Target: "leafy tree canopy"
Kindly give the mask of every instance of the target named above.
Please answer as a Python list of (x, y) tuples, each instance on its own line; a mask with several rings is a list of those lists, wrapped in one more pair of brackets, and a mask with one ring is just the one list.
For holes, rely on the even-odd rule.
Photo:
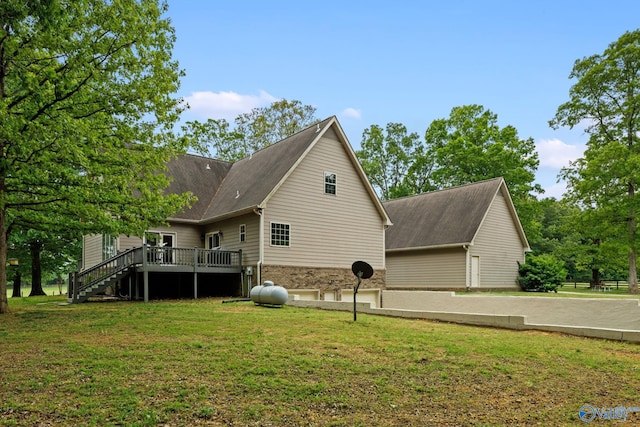
[(235, 127), (231, 126), (225, 119), (210, 119), (206, 122), (189, 122), (186, 128), (187, 132), (196, 136), (198, 141), (207, 142), (209, 154), (218, 159), (230, 161), (236, 161), (277, 142), (319, 121), (315, 116), (315, 107), (304, 105), (298, 100), (289, 101), (285, 99), (272, 103), (269, 107), (253, 108), (250, 112), (239, 115), (235, 120)]
[(497, 115), (478, 104), (452, 108), (449, 118), (434, 120), (425, 132), (426, 156), (434, 159), (435, 166), (430, 178), (434, 186), (442, 188), (466, 184), (497, 177), (503, 177), (514, 199), (526, 199), (533, 193), (541, 193), (543, 189), (533, 183), (539, 162), (533, 138), (520, 139), (515, 128), (511, 126), (499, 128)]
[(570, 100), (559, 106), (555, 118), (549, 122), (552, 127), (585, 125), (589, 138), (584, 156), (563, 170), (562, 175), (568, 184), (569, 199), (589, 213), (592, 224), (599, 223), (608, 225), (602, 236), (625, 244), (628, 250), (629, 282), (629, 292), (638, 293), (636, 258), (638, 239), (636, 227), (640, 210), (640, 199), (636, 194), (640, 185), (640, 30), (624, 33), (601, 54), (593, 55), (576, 61), (569, 77), (578, 81), (570, 88)]
[(182, 110), (181, 101), (173, 96), (178, 88), (181, 72), (170, 54), (176, 37), (168, 19), (162, 17), (167, 9), (166, 3), (153, 0), (5, 0), (0, 3), (0, 150), (0, 312), (6, 312), (6, 273), (7, 231), (15, 226), (47, 231), (64, 229), (83, 233), (140, 234), (154, 222), (161, 222), (189, 203), (191, 195), (164, 195), (169, 179), (161, 173), (170, 157), (184, 151), (192, 144), (192, 140), (173, 131)]
[(360, 149), (356, 153), (373, 186), (380, 195), (382, 199), (386, 200), (414, 194), (413, 186), (409, 184), (407, 178), (415, 162), (416, 157), (420, 156), (422, 145), (418, 133), (408, 133), (406, 126), (399, 123), (388, 123), (385, 129), (377, 125), (373, 125), (364, 130)]
[(515, 129), (511, 126), (500, 128), (497, 123), (497, 115), (479, 105), (469, 105), (453, 108), (449, 118), (434, 120), (426, 131), (424, 141), (415, 133), (409, 133), (404, 125), (390, 122), (384, 129), (374, 124), (364, 131), (361, 147), (357, 154), (366, 173), (382, 199), (389, 199), (461, 185), (498, 177), (503, 177), (512, 195), (527, 236), (536, 239), (540, 236), (540, 224), (536, 220), (539, 208), (534, 194), (543, 192), (540, 186), (534, 183), (535, 175), (539, 162), (532, 138), (524, 140), (519, 138)]

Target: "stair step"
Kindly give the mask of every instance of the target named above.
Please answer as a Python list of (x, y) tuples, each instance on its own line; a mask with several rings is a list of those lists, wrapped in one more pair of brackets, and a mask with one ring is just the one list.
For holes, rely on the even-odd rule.
[(90, 297), (102, 291), (113, 284), (115, 282), (131, 274), (130, 268), (126, 268), (111, 275), (100, 282), (96, 283), (91, 286), (80, 291), (78, 293), (74, 301), (71, 297), (70, 302), (81, 302), (85, 301)]

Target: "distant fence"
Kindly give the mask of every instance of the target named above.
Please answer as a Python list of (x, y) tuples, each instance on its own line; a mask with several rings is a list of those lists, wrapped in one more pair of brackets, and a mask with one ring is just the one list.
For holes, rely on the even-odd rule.
[(590, 283), (585, 281), (564, 282), (562, 288), (562, 289), (566, 290), (571, 289), (580, 289), (585, 290), (589, 289), (600, 290), (606, 288), (613, 290), (619, 290), (628, 291), (628, 283), (625, 281), (606, 281), (602, 281), (599, 287), (592, 288)]

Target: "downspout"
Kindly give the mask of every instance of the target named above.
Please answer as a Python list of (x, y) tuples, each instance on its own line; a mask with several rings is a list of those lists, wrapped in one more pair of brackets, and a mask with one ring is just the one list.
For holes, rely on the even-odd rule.
[(465, 276), (466, 292), (470, 292), (471, 271), (470, 260), (470, 256), (469, 245), (465, 244), (462, 246), (466, 253), (465, 258), (466, 256), (465, 267)]
[[(382, 236), (382, 242), (383, 254), (382, 258), (383, 264), (383, 269), (387, 270), (386, 269), (386, 230), (390, 227), (387, 225), (383, 225)], [(385, 288), (386, 286), (386, 279), (385, 281)]]
[(256, 265), (257, 283), (259, 285), (262, 283), (261, 278), (261, 268), (263, 263), (264, 251), (264, 218), (262, 208), (257, 208), (252, 211), (260, 217), (259, 228), (259, 258)]

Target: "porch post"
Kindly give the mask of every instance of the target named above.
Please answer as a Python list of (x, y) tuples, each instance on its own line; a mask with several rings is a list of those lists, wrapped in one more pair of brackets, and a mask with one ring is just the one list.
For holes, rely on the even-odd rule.
[(198, 250), (197, 246), (194, 250), (193, 275), (194, 295), (194, 299), (198, 299), (198, 285), (197, 274), (198, 254)]
[[(242, 249), (241, 248), (238, 252), (238, 267), (240, 271), (241, 288), (240, 286), (242, 296), (246, 296), (244, 295), (245, 289), (244, 280), (245, 276), (243, 270), (243, 268)], [(250, 289), (249, 291), (249, 287), (247, 284), (247, 290), (246, 297), (249, 297)]]
[(149, 274), (147, 270), (145, 269), (143, 273), (143, 283), (144, 291), (143, 289), (144, 297), (144, 302), (148, 302), (149, 300)]
[(143, 286), (144, 302), (148, 302), (149, 298), (149, 276), (147, 262), (147, 258), (149, 255), (149, 247), (146, 243), (143, 247), (143, 260), (142, 258), (143, 266)]

